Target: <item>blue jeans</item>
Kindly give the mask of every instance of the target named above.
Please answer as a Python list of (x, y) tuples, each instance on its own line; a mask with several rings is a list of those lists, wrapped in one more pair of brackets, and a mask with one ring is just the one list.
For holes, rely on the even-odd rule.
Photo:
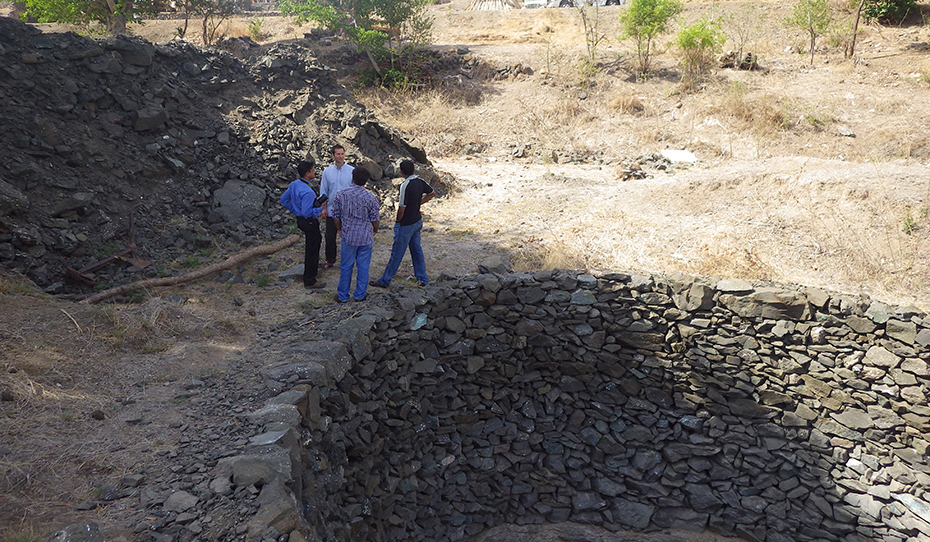
[(366, 297), (369, 278), (369, 269), (372, 255), (373, 245), (351, 246), (342, 241), (340, 249), (340, 277), (337, 288), (337, 295), (341, 301), (348, 301), (353, 271), (353, 266), (357, 267), (356, 288), (354, 294), (355, 300), (361, 300)]
[(394, 238), (389, 261), (379, 282), (383, 285), (389, 285), (396, 274), (406, 251), (409, 247), (415, 276), (418, 281), (427, 284), (428, 280), (425, 267), (425, 261), (421, 245), (422, 219), (413, 225), (404, 226), (394, 223)]

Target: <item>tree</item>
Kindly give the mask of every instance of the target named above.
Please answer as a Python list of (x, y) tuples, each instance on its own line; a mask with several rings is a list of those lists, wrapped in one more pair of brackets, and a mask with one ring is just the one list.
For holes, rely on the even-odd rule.
[(233, 14), (241, 11), (250, 3), (249, 0), (191, 0), (192, 13), (201, 17), (202, 39), (204, 45), (210, 45), (216, 40), (219, 28), (226, 19)]
[(786, 24), (790, 27), (796, 28), (806, 32), (809, 36), (810, 40), (810, 52), (811, 56), (810, 63), (813, 64), (817, 37), (822, 35), (829, 29), (832, 19), (828, 5), (826, 0), (800, 0), (793, 6), (791, 14), (786, 20)]
[(676, 44), (682, 54), (681, 64), (683, 69), (682, 82), (687, 88), (695, 84), (703, 75), (709, 71), (726, 38), (715, 21), (702, 20), (690, 26), (684, 28), (678, 33)]
[(655, 41), (658, 36), (667, 32), (673, 18), (682, 12), (683, 4), (678, 0), (632, 0), (628, 8), (620, 12), (620, 24), (622, 28), (621, 39), (631, 39), (635, 40), (638, 65), (641, 74), (648, 73), (651, 66), (652, 55), (654, 54)]
[(844, 52), (844, 58), (850, 58), (855, 56), (855, 48), (859, 24), (862, 12), (865, 4), (865, 0), (854, 0), (857, 3), (850, 41)]
[(381, 73), (371, 52), (388, 52), (393, 63), (393, 54), (399, 46), (400, 36), (406, 31), (415, 34), (422, 40), (427, 39), (431, 25), (425, 11), (428, 0), (278, 0), (277, 5), (283, 15), (296, 15), (298, 22), (313, 21), (325, 28), (344, 33), (348, 38), (356, 43), (359, 48), (367, 53), (377, 72)]
[(231, 15), (240, 12), (249, 7), (251, 0), (175, 0), (175, 5), (179, 11), (183, 13), (183, 26), (179, 26), (176, 31), (179, 38), (185, 39), (191, 17), (201, 18), (202, 41), (203, 45), (212, 45), (219, 36), (219, 30), (222, 25)]
[(154, 12), (154, 6), (151, 0), (25, 0), (26, 11), (21, 18), (34, 17), (39, 23), (60, 23), (80, 25), (87, 25), (91, 23), (99, 23), (111, 34), (125, 33), (127, 24), (133, 21), (134, 15)]
[(586, 2), (581, 2), (576, 5), (583, 28), (586, 46), (586, 54), (580, 66), (580, 70), (583, 84), (587, 84), (591, 76), (595, 75), (597, 71), (596, 65), (597, 57), (597, 50), (600, 44), (608, 38), (600, 29), (601, 18), (598, 3), (589, 6)]

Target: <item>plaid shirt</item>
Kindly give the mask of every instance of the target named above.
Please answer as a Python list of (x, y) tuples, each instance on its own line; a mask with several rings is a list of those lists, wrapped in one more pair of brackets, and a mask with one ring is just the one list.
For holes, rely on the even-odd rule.
[(335, 219), (340, 220), (342, 239), (348, 246), (365, 246), (373, 243), (373, 233), (372, 222), (379, 222), (379, 202), (375, 196), (360, 186), (354, 184), (336, 193), (328, 203), (330, 216)]

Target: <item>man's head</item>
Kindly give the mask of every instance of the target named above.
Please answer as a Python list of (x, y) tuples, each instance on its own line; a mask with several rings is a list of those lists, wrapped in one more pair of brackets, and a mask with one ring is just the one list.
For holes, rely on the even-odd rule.
[(307, 160), (301, 161), (298, 165), (298, 174), (301, 179), (309, 180), (315, 177), (315, 161), (311, 158)]
[(337, 167), (341, 167), (345, 162), (345, 148), (341, 145), (333, 145), (332, 152), (332, 157)]
[(370, 178), (371, 175), (369, 171), (363, 167), (355, 167), (352, 172), (352, 179), (353, 183), (359, 186), (364, 186)]
[(404, 175), (409, 176), (413, 174), (415, 169), (414, 161), (409, 160), (402, 160), (400, 163), (400, 170)]

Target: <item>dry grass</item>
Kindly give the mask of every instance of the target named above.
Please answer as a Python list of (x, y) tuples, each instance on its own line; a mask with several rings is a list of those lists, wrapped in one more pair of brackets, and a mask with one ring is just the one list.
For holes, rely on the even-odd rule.
[(356, 91), (356, 97), (360, 103), (377, 112), (378, 116), (388, 124), (411, 134), (430, 149), (430, 154), (436, 156), (459, 155), (467, 144), (475, 142), (477, 130), (466, 121), (459, 111), (465, 102), (475, 100), (474, 96), (466, 97), (440, 89), (421, 91), (392, 92), (379, 88), (364, 88)]
[(930, 137), (923, 131), (913, 131), (908, 128), (889, 126), (884, 126), (877, 129), (868, 136), (870, 141), (869, 160), (875, 162), (881, 162), (896, 158), (910, 158), (925, 159), (930, 157)]
[(619, 113), (633, 115), (645, 112), (645, 107), (639, 97), (629, 92), (621, 91), (609, 100), (608, 105), (610, 109)]
[(785, 103), (785, 97), (771, 94), (752, 94), (750, 89), (747, 85), (737, 82), (727, 83), (721, 90), (722, 97), (717, 106), (713, 107), (710, 111), (725, 115), (739, 122), (739, 128), (760, 134), (789, 129), (792, 124), (792, 117)]

